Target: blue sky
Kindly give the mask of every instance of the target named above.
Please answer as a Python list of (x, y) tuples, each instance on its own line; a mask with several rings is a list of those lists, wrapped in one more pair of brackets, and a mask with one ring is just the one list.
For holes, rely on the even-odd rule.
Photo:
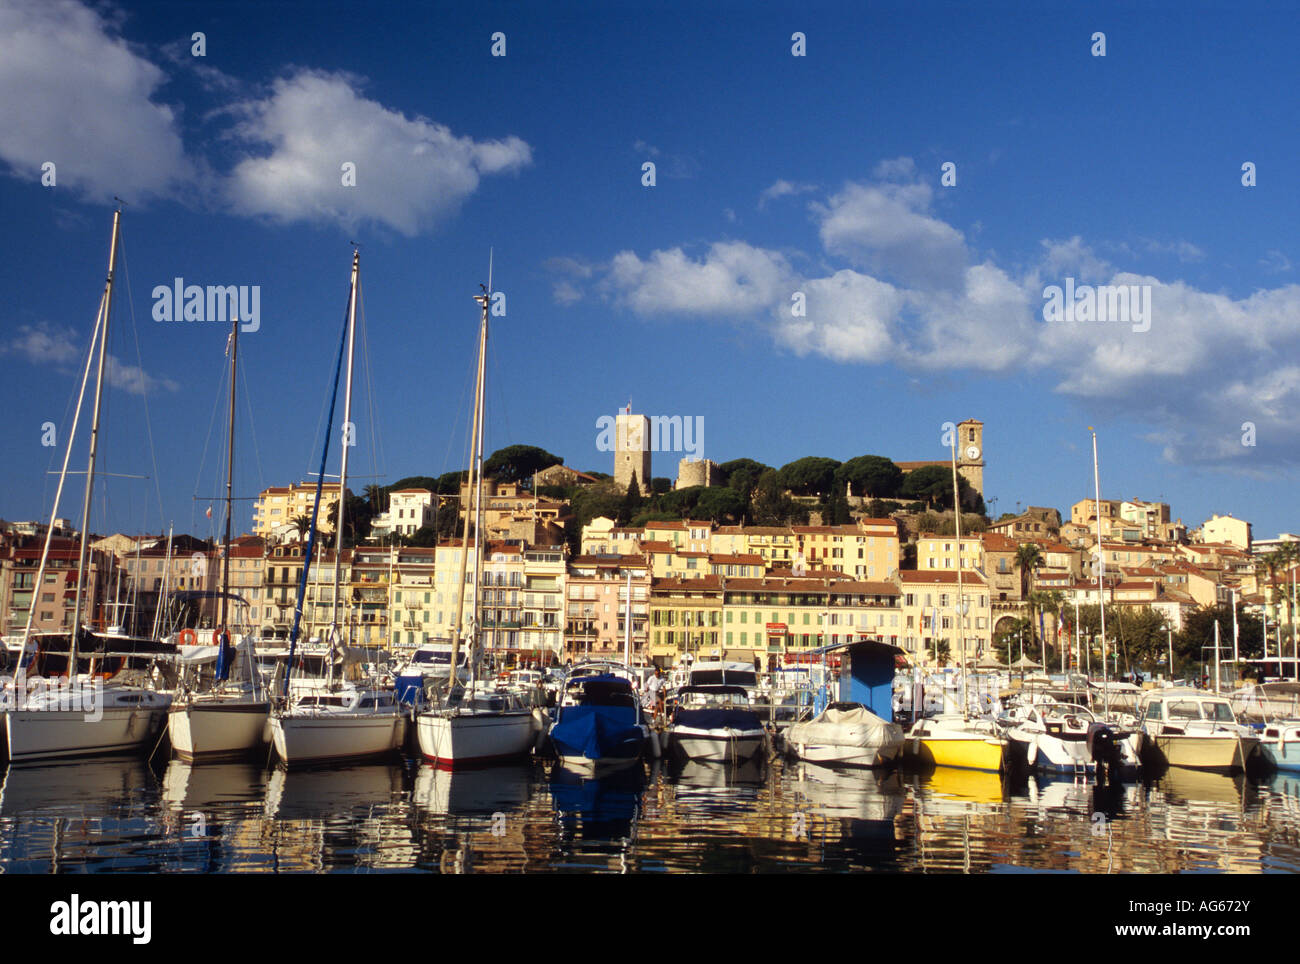
[[(302, 478), (315, 468), (354, 239), (361, 242), (367, 349), (357, 357), (355, 486), (459, 468), (465, 452), (478, 285), (495, 248), (495, 285), (508, 299), (492, 333), (487, 447), (538, 443), (576, 467), (611, 470), (595, 422), (630, 402), (640, 413), (704, 417), (704, 455), (719, 462), (746, 455), (777, 466), (804, 455), (944, 458), (939, 426), (971, 416), (985, 421), (985, 493), (1002, 513), (1022, 503), (1062, 507), (1092, 494), (1089, 424), (1099, 429), (1103, 496), (1165, 500), (1190, 525), (1220, 511), (1251, 519), (1260, 538), (1300, 527), (1292, 501), (1300, 427), (1292, 416), (1300, 393), (1296, 162), (1300, 154), (1296, 6), (1221, 4), (399, 5), (205, 3), (104, 5), (0, 1), (0, 201), (10, 236), (0, 273), (9, 308), (0, 335), (0, 400), (6, 412), (0, 517), (46, 517), (62, 450), (41, 446), (43, 422), (55, 422), (62, 444), (104, 274), (113, 194), (124, 196), (124, 266), (109, 348), (116, 361), (105, 426), (104, 468), (151, 480), (106, 479), (95, 498), (94, 529), (209, 531), (202, 511), (221, 486), (225, 326), (152, 320), (152, 289), (182, 276), (187, 283), (260, 286), (260, 329), (243, 336), (236, 483), (240, 495)], [(1043, 321), (1044, 287), (1075, 283), (1151, 286), (1151, 324)], [(673, 476), (680, 453), (659, 453), (654, 474)], [(342, 163), (356, 163), (356, 187), (341, 185)], [(191, 56), (193, 32), (205, 33), (206, 57)], [(505, 57), (490, 55), (495, 31), (506, 34)], [(56, 185), (41, 185), (43, 162), (55, 162)], [(1092, 56), (1094, 32), (1105, 32), (1106, 56)], [(642, 186), (644, 162), (656, 164), (656, 186)], [(791, 55), (794, 32), (805, 34), (806, 56)], [(1242, 186), (1243, 163), (1255, 164), (1256, 186)], [(793, 293), (804, 292), (806, 315), (791, 315)], [(944, 163), (956, 164), (956, 185), (940, 183)], [(235, 527), (248, 528), (252, 502), (242, 503)], [(80, 512), (75, 486), (60, 514)]]

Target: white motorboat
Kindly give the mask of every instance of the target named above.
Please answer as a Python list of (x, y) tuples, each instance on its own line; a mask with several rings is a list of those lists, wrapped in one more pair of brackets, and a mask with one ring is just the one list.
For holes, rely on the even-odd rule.
[(1262, 746), (1267, 757), (1274, 767), (1280, 770), (1293, 771), (1300, 771), (1300, 719), (1287, 719), (1266, 723), (1260, 733)]
[(812, 720), (791, 725), (783, 734), (785, 749), (800, 759), (814, 763), (874, 767), (892, 766), (900, 760), (905, 734), (901, 726), (883, 719), (861, 704), (834, 702)]
[(757, 756), (765, 757), (767, 745), (767, 732), (760, 718), (750, 707), (748, 691), (742, 686), (720, 685), (692, 685), (678, 691), (667, 734), (668, 748), (694, 761), (740, 763)]
[(1140, 704), (1140, 726), (1145, 736), (1144, 749), (1158, 762), (1173, 767), (1233, 772), (1267, 766), (1259, 738), (1253, 730), (1237, 722), (1229, 700), (1221, 696), (1193, 689), (1164, 689), (1147, 692)]
[(1140, 768), (1141, 732), (1125, 731), (1101, 719), (1084, 706), (1041, 699), (1012, 708), (1003, 723), (1013, 748), (1026, 766), (1039, 771), (1095, 776), (1099, 762), (1113, 776), (1134, 776)]

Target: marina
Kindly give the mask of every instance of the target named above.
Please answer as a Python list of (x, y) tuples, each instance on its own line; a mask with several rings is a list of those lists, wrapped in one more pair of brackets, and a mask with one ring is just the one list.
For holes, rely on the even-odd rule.
[(537, 764), (452, 772), (419, 762), (309, 770), (267, 770), (255, 764), (146, 765), (143, 759), (114, 757), (76, 764), (10, 767), (0, 797), (0, 867), (6, 873), (104, 872), (227, 873), (414, 871), (508, 873), (572, 870), (607, 873), (733, 873), (811, 871), (917, 873), (991, 873), (1027, 870), (1088, 873), (1293, 872), (1300, 870), (1300, 781), (1283, 773), (1264, 780), (1173, 769), (1152, 784), (1134, 783), (1111, 788), (1031, 777), (1017, 784), (980, 771), (936, 770), (928, 775), (841, 769), (778, 759), (769, 767), (650, 763), (593, 779)]

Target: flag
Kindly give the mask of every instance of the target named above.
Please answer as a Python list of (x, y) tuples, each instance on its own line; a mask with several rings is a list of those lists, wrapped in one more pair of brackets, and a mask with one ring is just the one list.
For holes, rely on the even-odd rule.
[(213, 514), (211, 505), (209, 505), (206, 510), (205, 514), (208, 519), (211, 519)]

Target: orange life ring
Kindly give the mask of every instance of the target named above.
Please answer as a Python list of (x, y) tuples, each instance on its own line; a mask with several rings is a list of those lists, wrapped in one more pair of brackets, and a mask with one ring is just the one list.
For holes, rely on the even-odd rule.
[(182, 630), (179, 636), (179, 644), (191, 646), (197, 645), (197, 632), (192, 628), (187, 628)]
[(222, 642), (221, 634), (221, 630), (213, 630), (212, 635), (212, 646), (220, 646)]

